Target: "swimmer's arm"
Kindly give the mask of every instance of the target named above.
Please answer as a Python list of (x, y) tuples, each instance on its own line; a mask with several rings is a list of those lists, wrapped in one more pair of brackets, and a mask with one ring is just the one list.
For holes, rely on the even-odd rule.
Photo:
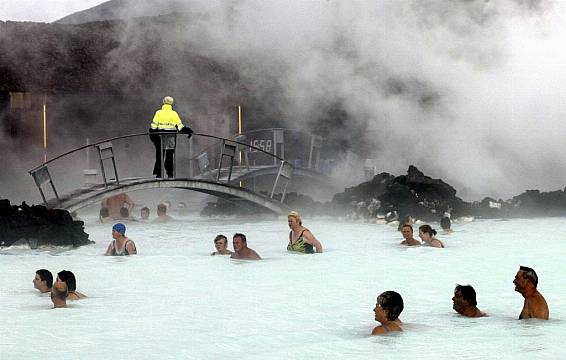
[(132, 255), (137, 254), (137, 250), (133, 244), (133, 241), (128, 241), (126, 245), (126, 248), (128, 252), (128, 254)]
[(306, 242), (312, 245), (316, 248), (316, 252), (318, 253), (322, 253), (323, 251), (321, 243), (320, 243), (310, 231), (311, 230), (307, 230), (304, 234), (304, 239), (305, 237)]
[(106, 251), (105, 256), (111, 256), (112, 254), (112, 241), (108, 246), (108, 247)]

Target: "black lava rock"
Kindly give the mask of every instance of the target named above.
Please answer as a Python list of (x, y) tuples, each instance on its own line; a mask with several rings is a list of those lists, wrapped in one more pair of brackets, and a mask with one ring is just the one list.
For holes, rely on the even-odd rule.
[(68, 211), (60, 209), (48, 209), (44, 206), (40, 205), (35, 205), (29, 206), (24, 202), (20, 205), (11, 205), (8, 199), (0, 199), (0, 246), (6, 247), (11, 245), (18, 241), (26, 241), (33, 248), (44, 245), (65, 246), (71, 246), (76, 247), (95, 243), (89, 240), (89, 235), (84, 232), (84, 222), (73, 220)]

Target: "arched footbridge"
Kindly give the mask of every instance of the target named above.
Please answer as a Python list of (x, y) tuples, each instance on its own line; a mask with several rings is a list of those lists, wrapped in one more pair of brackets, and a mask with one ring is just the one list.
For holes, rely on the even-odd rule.
[[(144, 176), (140, 172), (148, 173), (154, 160), (155, 153), (147, 133), (136, 133), (107, 139), (76, 148), (53, 158), (29, 171), (32, 176), (46, 206), (74, 211), (91, 205), (98, 204), (104, 199), (117, 194), (150, 189), (183, 189), (212, 195), (251, 209), (262, 209), (275, 214), (287, 213), (290, 208), (284, 203), (288, 185), (294, 177), (305, 177), (327, 186), (332, 186), (331, 179), (316, 169), (321, 148), (311, 141), (308, 161), (309, 167), (296, 166), (274, 152), (249, 144), (243, 135), (231, 139), (196, 133), (186, 142), (186, 134), (154, 133), (161, 137), (162, 150), (175, 149), (173, 177), (165, 178), (162, 174), (155, 177)], [(249, 187), (246, 180), (264, 176), (269, 178), (269, 189), (257, 190), (255, 184)], [(97, 160), (98, 166), (94, 169), (85, 169), (75, 163), (83, 163), (85, 152), (87, 163)], [(145, 165), (137, 164), (140, 158), (145, 160)], [(141, 149), (150, 155), (140, 156)], [(46, 193), (51, 193), (52, 197), (48, 199)]]

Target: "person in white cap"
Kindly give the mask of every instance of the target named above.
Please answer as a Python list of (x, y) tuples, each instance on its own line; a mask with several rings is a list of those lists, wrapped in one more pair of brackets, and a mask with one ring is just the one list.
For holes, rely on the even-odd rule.
[[(150, 138), (155, 147), (156, 153), (156, 158), (153, 173), (158, 178), (161, 174), (161, 161), (163, 154), (161, 154), (161, 137), (155, 132), (176, 132), (181, 131), (189, 135), (189, 138), (193, 131), (188, 126), (184, 126), (177, 112), (172, 109), (172, 106), (175, 100), (170, 96), (165, 96), (163, 99), (163, 104), (160, 110), (157, 110), (150, 125)], [(165, 168), (168, 177), (173, 177), (173, 165), (174, 149), (169, 149), (164, 151), (165, 159)]]

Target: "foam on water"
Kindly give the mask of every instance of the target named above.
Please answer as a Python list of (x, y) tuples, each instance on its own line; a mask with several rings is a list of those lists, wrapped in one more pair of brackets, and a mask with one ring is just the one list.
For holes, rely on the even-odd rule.
[[(0, 299), (0, 346), (2, 359), (24, 359), (49, 357), (112, 359), (132, 358), (195, 359), (237, 358), (255, 359), (418, 358), (474, 359), (479, 358), (558, 358), (562, 355), (561, 338), (565, 331), (566, 291), (563, 287), (566, 223), (560, 219), (481, 221), (453, 225), (455, 233), (440, 237), (447, 249), (399, 247), (401, 237), (394, 226), (305, 219), (305, 223), (321, 241), (325, 249), (325, 254), (297, 255), (285, 252), (288, 236), (286, 219), (256, 222), (233, 219), (203, 219), (193, 217), (167, 224), (128, 224), (127, 235), (137, 243), (139, 255), (127, 258), (102, 256), (111, 238), (111, 225), (87, 221), (86, 230), (97, 244), (73, 250), (47, 249), (31, 250), (19, 248), (0, 251), (1, 294)], [(32, 280), (38, 268), (49, 268), (54, 274), (64, 268), (77, 274), (78, 290), (88, 295), (88, 299), (75, 302), (67, 309), (51, 309), (49, 297), (40, 295), (33, 289)], [(517, 321), (523, 299), (514, 289), (512, 282), (519, 264), (533, 267), (539, 275), (539, 288), (550, 306), (550, 321)], [(384, 290), (396, 290), (403, 296), (406, 305), (401, 317), (406, 324), (404, 333), (381, 337), (368, 336), (374, 326), (373, 311), (376, 296)], [(226, 257), (211, 257), (214, 236), (222, 232), (229, 237), (237, 231), (248, 235), (248, 244), (266, 260), (257, 262), (233, 261)], [(455, 283), (472, 284), (478, 292), (478, 307), (492, 316), (479, 319), (462, 318), (453, 312), (451, 299)]]

